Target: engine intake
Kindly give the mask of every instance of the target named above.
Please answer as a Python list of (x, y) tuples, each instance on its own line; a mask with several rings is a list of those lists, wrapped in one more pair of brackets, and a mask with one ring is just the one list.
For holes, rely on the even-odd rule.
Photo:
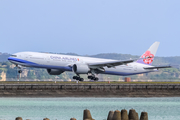
[(88, 66), (89, 65), (83, 64), (74, 64), (72, 68), (73, 72), (77, 74), (87, 74), (90, 70)]
[(47, 72), (51, 75), (59, 75), (64, 72), (64, 71), (57, 69), (47, 69)]

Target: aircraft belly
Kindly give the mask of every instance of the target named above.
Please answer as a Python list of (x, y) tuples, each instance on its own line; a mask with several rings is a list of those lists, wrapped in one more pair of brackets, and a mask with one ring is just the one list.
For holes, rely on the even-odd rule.
[(105, 71), (105, 72), (101, 74), (105, 74), (118, 75), (124, 76), (128, 75), (132, 75), (137, 74), (146, 73), (146, 71), (138, 70), (134, 67), (128, 66), (130, 67), (124, 66), (118, 66), (114, 68), (107, 68), (106, 66)]

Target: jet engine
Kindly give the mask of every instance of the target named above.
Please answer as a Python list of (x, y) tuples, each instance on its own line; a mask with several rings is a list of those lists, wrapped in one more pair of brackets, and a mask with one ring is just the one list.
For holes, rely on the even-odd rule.
[(73, 72), (77, 74), (87, 74), (90, 70), (88, 66), (89, 65), (83, 64), (74, 64), (72, 68)]
[(59, 75), (64, 72), (64, 71), (57, 69), (47, 69), (47, 72), (51, 75)]

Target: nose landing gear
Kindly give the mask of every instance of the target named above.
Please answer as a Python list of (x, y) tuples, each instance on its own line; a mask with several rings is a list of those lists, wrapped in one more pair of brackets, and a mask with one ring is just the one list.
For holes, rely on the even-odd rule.
[(19, 75), (21, 72), (22, 74), (22, 70), (18, 70)]
[[(17, 64), (16, 66), (19, 74), (22, 73), (22, 66)], [(19, 69), (19, 70), (18, 71), (18, 69)]]

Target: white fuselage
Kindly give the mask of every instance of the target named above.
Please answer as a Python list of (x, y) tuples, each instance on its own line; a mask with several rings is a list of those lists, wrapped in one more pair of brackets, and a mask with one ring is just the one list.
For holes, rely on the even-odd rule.
[[(105, 62), (110, 61), (114, 61), (116, 60), (107, 59), (103, 59), (87, 57), (75, 56), (70, 55), (54, 54), (45, 53), (31, 52), (21, 52), (14, 54), (7, 59), (14, 64), (23, 66), (28, 67), (32, 67), (50, 69), (56, 69), (64, 71), (72, 71), (72, 66), (75, 64), (84, 64), (88, 65), (88, 64)], [(101, 73), (103, 74), (120, 75), (124, 76), (125, 75), (130, 75), (152, 72), (156, 70), (145, 70), (144, 67), (150, 67), (150, 65), (147, 65), (135, 62), (133, 62), (125, 65), (121, 65), (109, 68), (108, 67), (104, 67), (104, 72)]]

